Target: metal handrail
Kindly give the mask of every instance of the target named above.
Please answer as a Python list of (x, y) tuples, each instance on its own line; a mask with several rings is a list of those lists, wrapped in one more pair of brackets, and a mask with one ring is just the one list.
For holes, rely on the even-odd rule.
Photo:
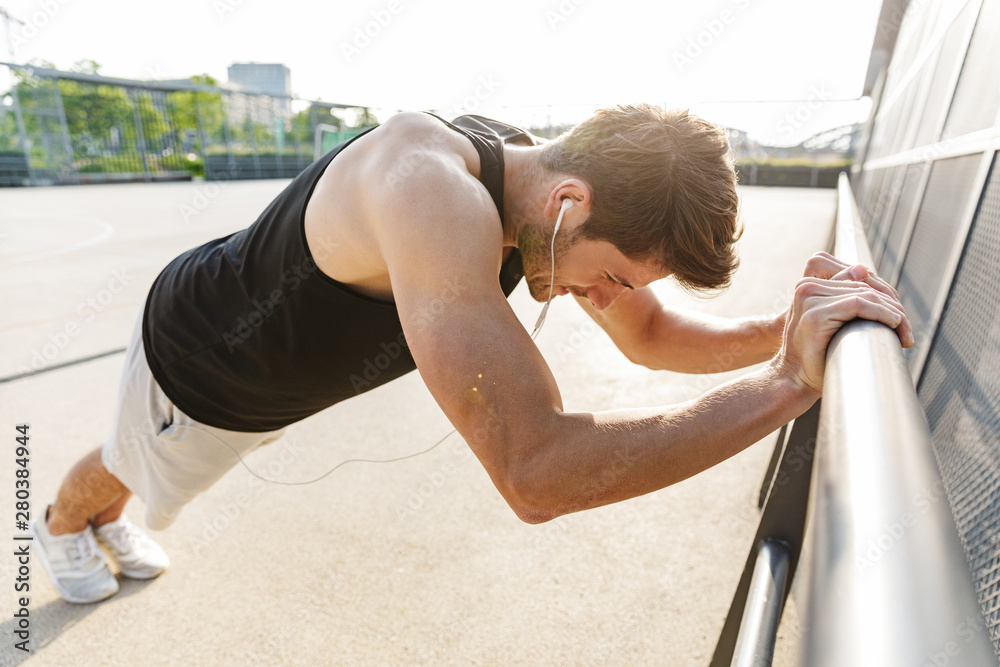
[[(880, 323), (858, 320), (842, 326), (829, 345), (802, 562), (801, 636), (797, 664), (810, 667), (853, 665), (995, 664), (996, 660), (983, 621), (972, 578), (931, 447), (931, 438), (895, 332)], [(845, 262), (871, 265), (871, 256), (847, 177), (840, 175), (835, 255)]]
[(769, 667), (772, 662), (783, 603), (788, 582), (790, 555), (788, 546), (783, 542), (772, 539), (763, 540), (759, 548), (745, 607), (730, 667)]

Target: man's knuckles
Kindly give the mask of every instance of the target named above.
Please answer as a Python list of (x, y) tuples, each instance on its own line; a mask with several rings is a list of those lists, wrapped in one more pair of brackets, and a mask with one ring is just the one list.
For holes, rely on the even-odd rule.
[(797, 281), (794, 292), (794, 298), (798, 303), (809, 297), (817, 295), (822, 286), (818, 278), (812, 277), (805, 277)]
[(806, 267), (804, 273), (805, 277), (829, 277), (834, 275), (843, 269), (847, 265), (826, 252), (821, 251), (814, 254), (807, 260)]

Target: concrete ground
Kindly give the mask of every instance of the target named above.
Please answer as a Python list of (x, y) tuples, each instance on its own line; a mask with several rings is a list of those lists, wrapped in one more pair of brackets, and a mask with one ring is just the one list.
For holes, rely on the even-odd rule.
[[(170, 570), (154, 582), (121, 581), (121, 593), (102, 604), (66, 604), (54, 592), (37, 560), (30, 565), (30, 654), (13, 649), (16, 565), (9, 540), (0, 561), (0, 665), (426, 665), (707, 665), (757, 525), (754, 501), (773, 445), (774, 435), (699, 476), (645, 497), (534, 526), (518, 522), (461, 439), (453, 434), (432, 452), (394, 464), (351, 463), (312, 486), (267, 485), (239, 467), (186, 508), (174, 526), (154, 535), (173, 558)], [(54, 370), (54, 366), (125, 346), (147, 286), (179, 251), (249, 225), (288, 181), (255, 181), (228, 184), (176, 183), (0, 190), (0, 378), (47, 371), (0, 384), (0, 428), (6, 431), (0, 490), (13, 537), (15, 424), (30, 424), (32, 512), (41, 512), (74, 462), (101, 442), (109, 428), (123, 357), (120, 353)], [(348, 458), (394, 458), (425, 449), (451, 429), (415, 372), (390, 385), (332, 408), (292, 427), (284, 439), (249, 456), (248, 463), (265, 476), (290, 481), (312, 478)], [(783, 309), (808, 256), (826, 244), (836, 204), (834, 190), (744, 188), (743, 264), (732, 289), (713, 300), (694, 300), (669, 284), (657, 285), (665, 301), (681, 307), (738, 317)], [(538, 342), (560, 385), (566, 408), (575, 412), (682, 402), (739, 373), (694, 377), (631, 366), (570, 299), (556, 300)], [(510, 303), (528, 327), (539, 309), (520, 285)], [(145, 507), (134, 497), (126, 511), (141, 526)]]

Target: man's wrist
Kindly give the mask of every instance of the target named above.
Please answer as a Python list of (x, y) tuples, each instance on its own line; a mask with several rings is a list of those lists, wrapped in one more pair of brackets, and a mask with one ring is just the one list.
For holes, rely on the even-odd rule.
[(768, 338), (776, 351), (780, 348), (783, 337), (786, 313), (779, 314), (762, 318), (762, 327), (764, 328), (765, 334)]
[(778, 354), (767, 364), (763, 370), (770, 380), (781, 387), (783, 396), (787, 396), (789, 400), (802, 405), (804, 411), (821, 397), (822, 391), (808, 383), (794, 367), (784, 359), (783, 355)]

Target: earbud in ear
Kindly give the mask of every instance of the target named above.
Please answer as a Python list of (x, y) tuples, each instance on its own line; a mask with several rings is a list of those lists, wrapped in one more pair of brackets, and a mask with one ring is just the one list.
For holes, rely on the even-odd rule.
[(556, 223), (553, 234), (553, 240), (555, 235), (555, 234), (560, 228), (564, 213), (573, 206), (573, 202), (570, 198), (565, 198), (562, 202), (560, 210)]

